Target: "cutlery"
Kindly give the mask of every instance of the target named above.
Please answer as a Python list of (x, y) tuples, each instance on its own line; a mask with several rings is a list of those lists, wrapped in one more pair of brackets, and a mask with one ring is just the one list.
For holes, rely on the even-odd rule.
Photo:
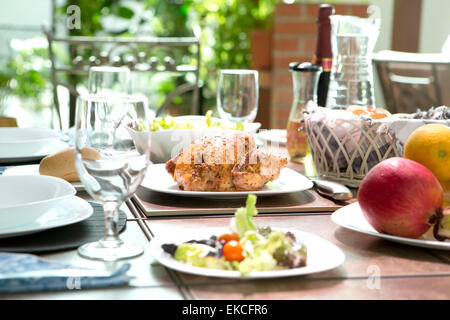
[(321, 194), (332, 198), (339, 201), (344, 201), (352, 199), (353, 195), (350, 189), (344, 185), (339, 183), (326, 180), (318, 179), (310, 179), (314, 183), (314, 187), (317, 192)]

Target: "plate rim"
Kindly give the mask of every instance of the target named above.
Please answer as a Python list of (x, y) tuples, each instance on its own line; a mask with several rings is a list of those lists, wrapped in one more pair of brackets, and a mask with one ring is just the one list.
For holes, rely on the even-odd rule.
[[(286, 231), (292, 232), (300, 240), (307, 238), (312, 242), (318, 240), (330, 249), (325, 252), (329, 253), (329, 250), (333, 250), (336, 257), (335, 262), (324, 267), (311, 270), (308, 269), (308, 264), (304, 267), (289, 269), (262, 271), (255, 271), (243, 276), (239, 271), (231, 270), (210, 269), (206, 268), (192, 266), (171, 258), (170, 259), (168, 254), (163, 252), (163, 256), (159, 253), (162, 251), (161, 244), (164, 243), (164, 236), (155, 236), (150, 243), (149, 251), (153, 258), (161, 264), (168, 268), (181, 272), (195, 275), (220, 278), (248, 280), (275, 278), (282, 278), (296, 276), (303, 276), (328, 271), (339, 267), (344, 263), (346, 258), (342, 249), (332, 242), (312, 233), (300, 230), (284, 228), (273, 228), (273, 230)], [(230, 229), (223, 227), (188, 228), (185, 232), (193, 233), (198, 234), (198, 231), (201, 231), (200, 236), (207, 233), (211, 235), (215, 234), (214, 230), (220, 233)], [(165, 263), (167, 259), (170, 261), (170, 264)], [(186, 240), (192, 240), (187, 238), (187, 233), (186, 234)], [(168, 238), (166, 241), (171, 242)], [(307, 245), (308, 252), (310, 250)], [(170, 237), (168, 234), (166, 237)]]
[(55, 153), (69, 147), (67, 143), (63, 141), (58, 138), (53, 138), (55, 139), (51, 139), (51, 143), (47, 145), (46, 152), (26, 155), (4, 155), (0, 153), (0, 164), (5, 163), (17, 163), (31, 161), (35, 160), (39, 160), (53, 153)]
[(347, 224), (342, 221), (341, 215), (344, 215), (355, 207), (359, 208), (359, 214), (365, 219), (364, 215), (363, 215), (358, 202), (354, 202), (337, 210), (331, 214), (331, 220), (337, 225), (341, 227), (361, 233), (373, 236), (391, 241), (408, 245), (426, 248), (435, 249), (446, 250), (450, 250), (450, 242), (442, 242), (435, 240), (425, 240), (410, 238), (403, 237), (391, 235), (381, 233), (375, 230), (368, 230), (360, 228), (356, 226)]
[[(157, 164), (152, 164), (148, 167), (146, 175), (140, 185), (142, 188), (152, 191), (169, 194), (186, 197), (191, 197), (217, 199), (221, 199), (244, 198), (250, 194), (254, 194), (262, 197), (269, 196), (273, 196), (277, 195), (303, 191), (311, 189), (314, 185), (312, 181), (302, 174), (294, 170), (289, 168), (284, 168), (280, 170), (288, 170), (302, 177), (305, 181), (305, 186), (297, 188), (294, 190), (270, 190), (248, 191), (233, 191), (235, 192), (227, 191), (223, 192), (199, 191), (191, 191), (177, 190), (158, 188), (153, 188), (150, 186), (145, 184), (146, 178), (151, 166), (154, 167), (163, 167), (166, 165), (163, 163), (159, 163)], [(168, 176), (169, 174), (165, 170), (164, 171)]]
[(283, 131), (287, 133), (285, 129), (270, 129), (268, 130), (262, 131), (260, 130), (257, 134), (258, 138), (265, 141), (275, 143), (279, 143), (285, 145), (287, 142), (287, 138), (282, 140), (276, 139), (278, 140), (270, 139), (269, 139), (262, 134), (261, 134), (262, 132), (277, 131)]
[[(8, 228), (1, 230), (0, 228), (0, 239), (13, 237), (35, 233), (51, 229), (65, 226), (77, 223), (82, 221), (88, 218), (92, 215), (94, 211), (92, 207), (89, 202), (77, 196), (73, 195), (61, 200), (61, 202), (65, 202), (74, 201), (71, 203), (78, 202), (78, 207), (75, 215), (68, 216), (63, 219), (54, 220), (54, 221), (47, 225), (40, 225), (35, 222), (29, 223), (18, 227)], [(73, 208), (73, 206), (62, 206), (67, 214), (71, 211), (66, 208)], [(86, 208), (88, 210), (83, 210)]]

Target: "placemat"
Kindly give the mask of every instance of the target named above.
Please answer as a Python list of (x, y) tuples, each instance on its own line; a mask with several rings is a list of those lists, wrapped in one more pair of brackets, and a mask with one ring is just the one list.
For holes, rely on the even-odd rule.
[[(104, 236), (105, 230), (105, 216), (103, 208), (101, 204), (93, 202), (89, 202), (94, 210), (92, 216), (85, 220), (78, 223), (67, 226), (46, 230), (38, 233), (10, 238), (0, 239), (0, 252), (35, 253), (40, 253), (65, 250), (76, 248), (83, 244), (99, 240)], [(120, 233), (126, 228), (126, 215), (123, 211), (119, 211), (119, 220), (118, 227)]]
[[(147, 190), (143, 188), (139, 188), (133, 200), (136, 204), (146, 216), (151, 216), (198, 215), (223, 214), (233, 214), (237, 208), (245, 206), (245, 199), (230, 199), (222, 200), (182, 197)], [(348, 204), (348, 202), (338, 202), (321, 196), (313, 190), (298, 192), (268, 197), (259, 197), (257, 200), (257, 208), (259, 213), (291, 213), (332, 212)]]

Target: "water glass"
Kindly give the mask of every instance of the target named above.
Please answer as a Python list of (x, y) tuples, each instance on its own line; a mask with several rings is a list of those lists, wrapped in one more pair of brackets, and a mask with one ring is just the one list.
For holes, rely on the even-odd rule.
[(118, 210), (122, 203), (126, 200), (135, 192), (145, 176), (150, 154), (150, 141), (139, 145), (139, 151), (133, 138), (133, 131), (139, 123), (146, 120), (145, 112), (147, 101), (143, 96), (117, 95), (112, 96), (94, 95), (84, 95), (79, 97), (77, 101), (75, 145), (76, 168), (81, 181), (92, 198), (102, 203), (105, 211), (105, 235), (101, 240), (83, 245), (78, 250), (80, 255), (87, 258), (109, 261), (133, 257), (139, 255), (143, 252), (144, 248), (123, 242), (118, 235), (118, 223), (119, 215)]
[(219, 114), (222, 119), (226, 121), (233, 122), (250, 123), (254, 121), (257, 115), (259, 94), (258, 71), (254, 70), (232, 69), (220, 70), (217, 97), (217, 105)]

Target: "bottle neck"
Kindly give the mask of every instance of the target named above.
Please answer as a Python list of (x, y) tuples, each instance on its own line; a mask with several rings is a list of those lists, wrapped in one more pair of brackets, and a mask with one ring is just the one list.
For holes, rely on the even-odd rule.
[(318, 35), (315, 55), (314, 58), (314, 64), (321, 65), (323, 72), (328, 72), (331, 70), (332, 64), (331, 31), (330, 14), (333, 14), (334, 9), (329, 6), (325, 8), (320, 8), (319, 12), (318, 23)]

